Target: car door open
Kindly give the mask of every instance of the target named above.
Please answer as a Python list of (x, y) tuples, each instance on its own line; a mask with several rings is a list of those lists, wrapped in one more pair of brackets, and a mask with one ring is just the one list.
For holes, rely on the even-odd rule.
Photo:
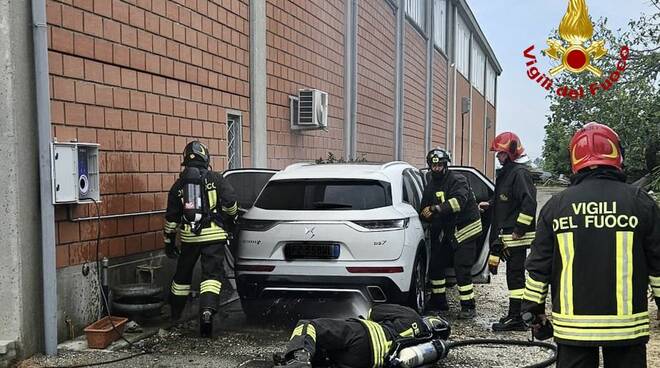
[[(259, 194), (268, 181), (278, 170), (270, 169), (233, 169), (223, 172), (223, 176), (231, 185), (236, 193), (239, 210), (238, 209), (239, 217), (252, 207)], [(225, 259), (224, 266), (226, 275), (234, 289), (236, 289), (234, 266), (234, 254), (236, 254), (238, 243), (238, 231), (236, 231), (233, 239), (228, 242), (225, 247)]]

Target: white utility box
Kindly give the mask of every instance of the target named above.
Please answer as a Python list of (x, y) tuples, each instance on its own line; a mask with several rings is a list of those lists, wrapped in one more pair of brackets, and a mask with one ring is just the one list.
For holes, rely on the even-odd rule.
[(51, 159), (52, 181), (53, 204), (76, 203), (89, 203), (92, 199), (100, 201), (99, 174), (99, 144), (93, 143), (80, 143), (76, 142), (64, 143), (52, 142)]

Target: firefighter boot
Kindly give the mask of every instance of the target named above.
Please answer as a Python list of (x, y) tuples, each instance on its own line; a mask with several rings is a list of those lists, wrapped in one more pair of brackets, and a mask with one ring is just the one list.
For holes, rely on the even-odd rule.
[(447, 301), (446, 294), (444, 293), (439, 293), (435, 294), (432, 294), (428, 304), (428, 309), (434, 311), (448, 311), (449, 307)]
[(213, 328), (213, 318), (214, 314), (211, 309), (203, 308), (200, 314), (200, 336), (206, 338), (212, 338)]
[(280, 353), (274, 355), (274, 367), (299, 368), (312, 368), (311, 357), (309, 352), (303, 349), (299, 349), (289, 353), (285, 355)]
[(497, 332), (512, 331), (526, 331), (527, 329), (521, 317), (521, 300), (515, 299), (510, 299), (509, 313), (506, 317), (501, 318), (499, 322), (493, 324), (492, 327), (493, 331)]
[(472, 319), (476, 317), (476, 306), (473, 298), (472, 300), (461, 301), (461, 310), (459, 313), (458, 318), (461, 319)]

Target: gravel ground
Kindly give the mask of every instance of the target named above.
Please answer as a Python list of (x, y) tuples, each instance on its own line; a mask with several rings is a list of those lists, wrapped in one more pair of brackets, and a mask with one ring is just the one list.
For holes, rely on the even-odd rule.
[[(197, 321), (191, 320), (167, 330), (161, 330), (155, 335), (137, 343), (136, 347), (149, 349), (152, 353), (105, 366), (110, 367), (232, 367), (263, 368), (272, 366), (266, 363), (273, 353), (283, 348), (297, 319), (312, 311), (316, 316), (320, 313), (329, 316), (351, 314), (344, 309), (341, 302), (327, 301), (300, 302), (294, 300), (281, 303), (276, 306), (266, 322), (261, 324), (246, 321), (238, 302), (230, 303), (216, 321), (216, 337), (210, 340), (197, 338)], [(530, 337), (527, 332), (497, 333), (490, 332), (490, 326), (504, 311), (507, 303), (504, 270), (500, 270), (500, 274), (493, 277), (490, 285), (476, 285), (478, 317), (471, 321), (460, 321), (456, 319), (459, 307), (456, 302), (457, 292), (455, 288), (450, 291), (451, 311), (444, 316), (452, 323), (452, 341), (476, 338), (488, 338), (525, 340)], [(448, 358), (438, 363), (437, 367), (520, 367), (544, 360), (550, 353), (539, 348), (484, 346), (459, 348), (451, 351)], [(90, 364), (129, 356), (140, 351), (135, 348), (127, 348), (116, 352), (87, 350), (79, 352), (61, 350), (55, 358), (34, 357), (20, 363), (18, 367), (62, 367), (83, 364)], [(655, 319), (652, 323), (652, 340), (648, 347), (648, 362), (650, 367), (660, 366), (660, 325)], [(658, 312), (654, 304), (651, 310), (653, 317)]]

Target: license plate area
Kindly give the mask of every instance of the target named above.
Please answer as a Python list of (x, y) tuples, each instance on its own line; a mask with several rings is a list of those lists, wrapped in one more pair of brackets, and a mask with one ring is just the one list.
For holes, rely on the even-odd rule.
[(284, 251), (285, 259), (289, 260), (302, 259), (335, 259), (339, 258), (340, 252), (340, 245), (337, 243), (309, 243), (289, 243), (285, 244)]

